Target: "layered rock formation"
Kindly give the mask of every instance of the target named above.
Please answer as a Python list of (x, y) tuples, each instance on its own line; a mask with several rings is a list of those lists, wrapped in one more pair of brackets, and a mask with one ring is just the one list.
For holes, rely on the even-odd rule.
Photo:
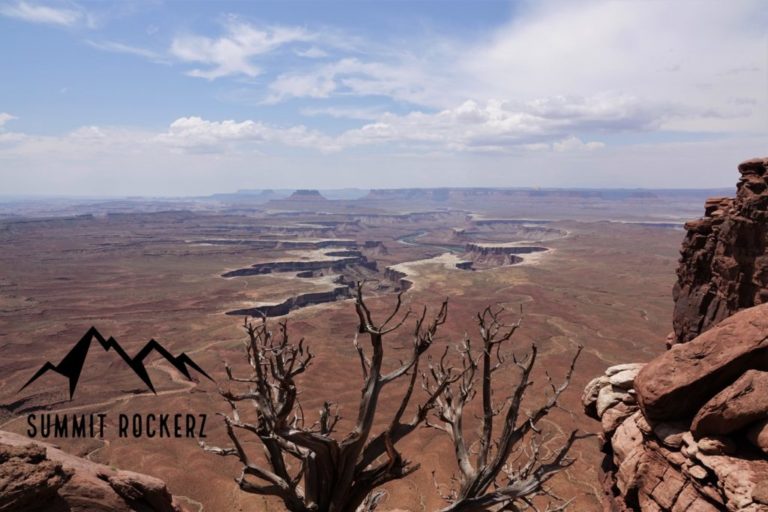
[(677, 272), (678, 280), (674, 288), (674, 343), (687, 342), (738, 310), (768, 302), (768, 245), (766, 241), (768, 225), (768, 159), (751, 159), (737, 166), (742, 178), (738, 181), (736, 198), (713, 198), (707, 201), (703, 218), (685, 224), (686, 234), (681, 250), (681, 261)]
[(606, 510), (619, 511), (637, 510), (657, 512), (768, 511), (768, 259), (766, 239), (768, 227), (768, 159), (756, 159), (741, 163), (737, 197), (708, 199), (703, 219), (687, 223), (675, 289), (674, 334), (670, 336), (670, 350), (648, 363), (613, 367), (589, 383), (582, 398), (587, 414), (600, 420), (605, 458), (603, 469)]
[(501, 266), (519, 263), (524, 259), (519, 255), (547, 251), (547, 247), (525, 245), (514, 243), (467, 243), (465, 246), (465, 252), (464, 257), (476, 263), (483, 264), (490, 266)]
[(625, 365), (609, 368), (604, 375), (592, 381), (585, 390), (583, 400), (587, 413), (601, 421), (606, 458), (604, 482), (610, 510), (675, 511), (768, 511), (768, 451), (766, 421), (768, 417), (768, 303), (739, 312), (688, 343), (676, 345), (663, 355), (644, 365)]
[(324, 270), (337, 272), (353, 265), (361, 266), (376, 271), (377, 267), (376, 261), (370, 261), (360, 251), (354, 250), (347, 251), (333, 251), (323, 253), (319, 259), (314, 260), (310, 259), (278, 261), (259, 263), (254, 264), (247, 268), (234, 270), (221, 274), (224, 278), (266, 274), (274, 272), (283, 272)]
[(100, 512), (128, 512), (132, 511), (151, 512), (185, 512), (168, 492), (164, 482), (156, 478), (134, 472), (118, 470), (70, 455), (46, 443), (34, 442), (24, 436), (0, 431), (0, 512)]

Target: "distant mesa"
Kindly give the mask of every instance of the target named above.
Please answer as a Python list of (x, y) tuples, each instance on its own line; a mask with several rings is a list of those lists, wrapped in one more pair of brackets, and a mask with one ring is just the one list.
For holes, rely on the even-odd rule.
[(273, 200), (278, 200), (287, 198), (291, 192), (287, 190), (257, 189), (240, 189), (233, 193), (217, 193), (205, 197), (208, 199), (220, 201), (239, 203), (243, 202), (255, 204), (263, 204)]
[(427, 200), (444, 201), (449, 199), (449, 189), (435, 189), (413, 188), (407, 188), (403, 189), (372, 189), (362, 200)]
[(293, 192), (286, 200), (291, 201), (328, 201), (318, 190), (310, 189), (300, 189)]
[(653, 191), (638, 189), (555, 189), (509, 188), (493, 188), (473, 187), (471, 188), (413, 188), (391, 189), (372, 189), (363, 199), (368, 201), (419, 200), (438, 202), (453, 201), (466, 201), (489, 200), (507, 201), (513, 198), (549, 198), (583, 200), (581, 199), (602, 200), (651, 199), (659, 198), (660, 191)]

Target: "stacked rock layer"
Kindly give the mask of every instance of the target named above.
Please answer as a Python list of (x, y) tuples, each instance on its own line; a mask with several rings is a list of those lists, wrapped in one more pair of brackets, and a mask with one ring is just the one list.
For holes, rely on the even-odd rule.
[(680, 343), (689, 341), (738, 310), (768, 302), (768, 158), (747, 160), (738, 166), (741, 177), (737, 185), (737, 198), (712, 198), (705, 204), (705, 217), (685, 224), (686, 233), (681, 249), (681, 258), (673, 294), (675, 301), (673, 323), (674, 329), (673, 342)]
[(604, 375), (593, 380), (585, 390), (583, 400), (587, 413), (601, 420), (607, 460), (604, 468), (608, 510), (676, 511), (768, 511), (768, 379), (768, 303), (738, 313), (688, 343), (674, 346), (668, 352), (646, 364), (622, 365), (608, 369)]
[(670, 350), (646, 364), (617, 365), (589, 383), (582, 398), (587, 414), (601, 421), (605, 460), (602, 468), (606, 510), (663, 512), (768, 511), (768, 159), (752, 159), (739, 165), (740, 178), (736, 198), (714, 198), (707, 201), (704, 218), (687, 223), (674, 292), (674, 332), (668, 339)]

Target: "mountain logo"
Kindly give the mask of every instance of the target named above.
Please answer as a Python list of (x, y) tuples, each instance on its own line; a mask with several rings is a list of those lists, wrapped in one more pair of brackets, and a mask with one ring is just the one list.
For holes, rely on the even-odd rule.
[(192, 380), (189, 369), (193, 369), (213, 382), (213, 379), (185, 353), (178, 356), (174, 356), (153, 338), (131, 359), (118, 342), (112, 337), (105, 339), (95, 327), (91, 327), (62, 360), (56, 366), (48, 361), (20, 388), (20, 392), (50, 370), (66, 377), (69, 381), (70, 401), (74, 396), (75, 390), (94, 337), (105, 351), (114, 350), (152, 392), (157, 394), (143, 361), (153, 351), (157, 352), (188, 379)]

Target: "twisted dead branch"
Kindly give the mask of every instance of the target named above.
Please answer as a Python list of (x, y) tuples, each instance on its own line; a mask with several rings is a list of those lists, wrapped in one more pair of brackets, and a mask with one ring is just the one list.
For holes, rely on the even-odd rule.
[[(543, 455), (537, 424), (554, 408), (571, 377), (578, 351), (563, 383), (555, 388), (545, 404), (520, 420), (522, 403), (537, 356), (536, 346), (523, 362), (511, 357), (523, 376), (506, 403), (494, 406), (492, 394), (492, 375), (505, 366), (508, 356), (500, 350), (521, 324), (503, 325), (500, 312), (487, 307), (478, 317), (483, 349), (476, 355), (468, 337), (460, 344), (460, 365), (451, 366), (448, 346), (437, 361), (429, 360), (423, 369), (422, 356), (431, 348), (448, 314), (448, 301), (444, 301), (432, 317), (426, 307), (415, 317), (407, 358), (386, 372), (384, 337), (401, 329), (412, 316), (412, 310), (403, 311), (402, 295), (398, 295), (393, 309), (382, 322), (376, 322), (363, 297), (363, 283), (357, 283), (355, 300), (358, 328), (353, 343), (358, 354), (363, 381), (354, 427), (341, 438), (336, 430), (340, 417), (335, 403), (324, 402), (315, 421), (309, 424), (300, 402), (296, 379), (310, 367), (315, 357), (303, 339), (295, 341), (289, 336), (287, 320), (279, 321), (277, 334), (271, 331), (266, 318), (244, 321), (247, 339), (244, 347), (250, 372), (241, 377), (226, 363), (227, 387), (218, 390), (230, 409), (222, 415), (230, 445), (221, 447), (199, 442), (203, 449), (219, 456), (236, 458), (242, 465), (240, 475), (235, 479), (241, 491), (279, 498), (290, 512), (362, 512), (375, 510), (386, 496), (380, 488), (388, 482), (404, 478), (420, 467), (403, 457), (396, 445), (423, 424), (446, 431), (453, 441), (459, 469), (458, 486), (445, 497), (451, 504), (443, 511), (514, 510), (530, 504), (533, 497), (546, 493), (545, 482), (572, 462), (566, 454), (578, 436), (574, 432), (556, 452)], [(483, 408), (479, 448), (475, 454), (465, 440), (463, 423), (464, 407), (474, 396), (479, 371)], [(382, 389), (395, 382), (401, 382), (403, 390), (396, 410), (380, 432), (373, 429)], [(246, 447), (244, 436), (260, 440), (264, 454), (255, 458)], [(522, 449), (528, 449), (528, 462), (521, 466), (508, 462), (511, 456)], [(507, 405), (499, 436), (494, 437), (494, 420)], [(439, 422), (427, 421), (431, 412)], [(421, 391), (416, 385), (421, 375)], [(249, 415), (240, 410), (247, 405)]]

